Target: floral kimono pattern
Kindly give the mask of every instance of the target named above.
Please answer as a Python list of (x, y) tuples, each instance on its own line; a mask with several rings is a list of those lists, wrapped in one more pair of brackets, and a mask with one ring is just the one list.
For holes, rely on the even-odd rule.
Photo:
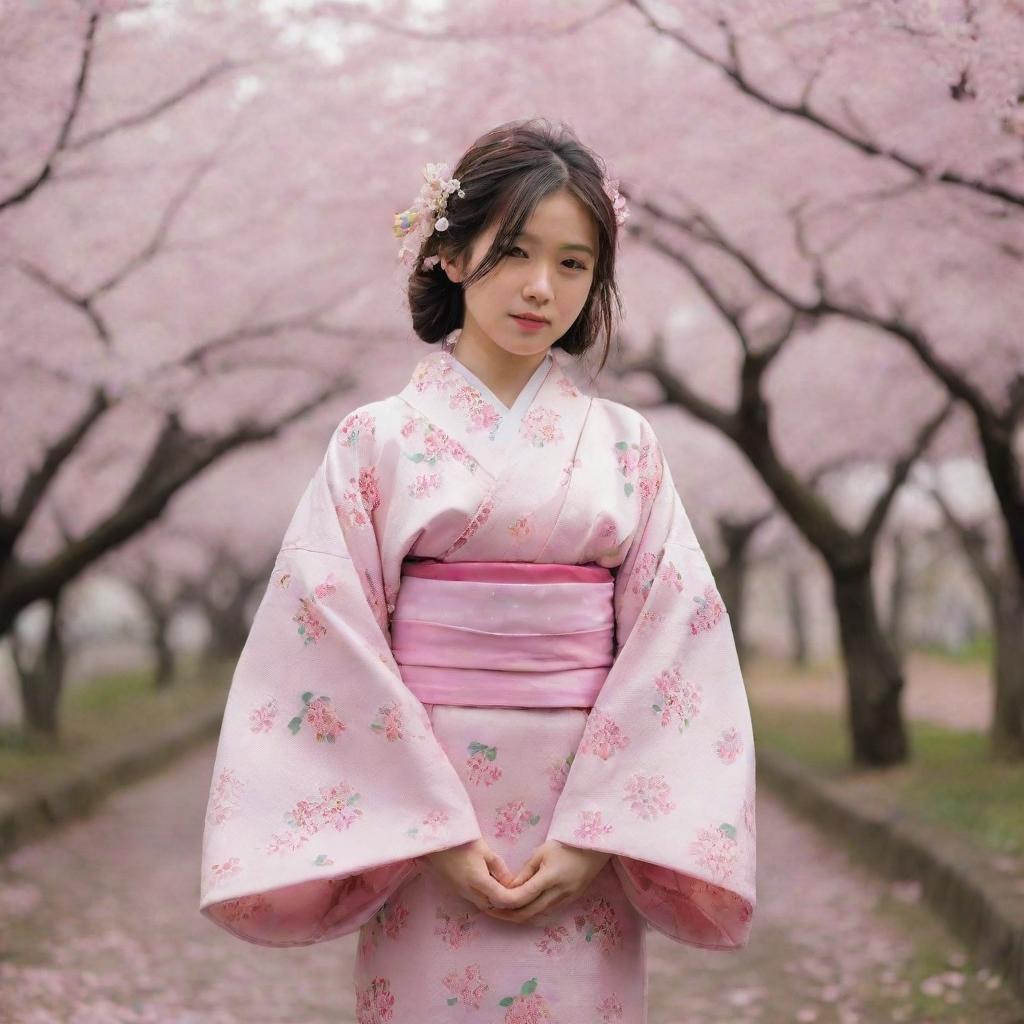
[[(359, 407), (339, 424), (294, 513), (231, 684), (215, 762), (203, 837), (199, 911), (244, 941), (271, 946), (307, 945), (359, 932), (354, 1001), (359, 1024), (450, 1021), (642, 1024), (646, 1019), (644, 932), (650, 926), (685, 944), (727, 951), (747, 944), (755, 905), (754, 750), (750, 714), (727, 613), (649, 422), (630, 407), (583, 393), (551, 357), (509, 410), (444, 349), (422, 357), (401, 393)], [(391, 649), (390, 621), (401, 584), (404, 559), (600, 564), (614, 573), (615, 658), (592, 709), (423, 705), (407, 688)], [(609, 863), (580, 898), (520, 926), (490, 918), (449, 890), (421, 857), (482, 836), (515, 871), (545, 839), (608, 852)]]

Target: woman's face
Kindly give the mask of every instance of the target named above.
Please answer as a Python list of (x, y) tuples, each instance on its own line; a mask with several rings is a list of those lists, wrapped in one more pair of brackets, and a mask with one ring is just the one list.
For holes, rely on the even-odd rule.
[[(528, 356), (545, 352), (569, 330), (586, 303), (593, 280), (598, 241), (596, 224), (587, 209), (565, 188), (541, 199), (524, 225), (523, 231), (493, 270), (465, 290), (465, 314), (461, 337), (473, 343), (491, 343), (511, 354)], [(498, 228), (494, 223), (475, 239), (467, 262), (472, 270), (489, 248)], [(442, 259), (442, 264), (451, 281), (460, 282), (470, 271)], [(514, 315), (525, 313), (536, 314), (548, 321), (533, 329), (522, 326)]]

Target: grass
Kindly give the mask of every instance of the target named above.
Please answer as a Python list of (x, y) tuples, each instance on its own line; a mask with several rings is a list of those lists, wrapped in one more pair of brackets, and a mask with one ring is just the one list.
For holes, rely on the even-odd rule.
[(1024, 765), (988, 759), (987, 737), (977, 732), (954, 731), (931, 723), (909, 722), (910, 761), (879, 771), (853, 767), (845, 723), (833, 713), (808, 709), (797, 710), (758, 705), (753, 701), (751, 710), (756, 743), (787, 753), (819, 774), (839, 782), (848, 782), (909, 813), (958, 831), (989, 850), (1024, 858)]
[(77, 765), (81, 758), (124, 737), (154, 735), (171, 722), (224, 702), (233, 664), (219, 665), (211, 674), (201, 677), (188, 665), (183, 669), (170, 687), (162, 691), (155, 690), (151, 674), (144, 672), (128, 672), (107, 674), (72, 688), (63, 695), (59, 712), (59, 736), (56, 743), (9, 728), (0, 730), (0, 793), (37, 781), (49, 781)]

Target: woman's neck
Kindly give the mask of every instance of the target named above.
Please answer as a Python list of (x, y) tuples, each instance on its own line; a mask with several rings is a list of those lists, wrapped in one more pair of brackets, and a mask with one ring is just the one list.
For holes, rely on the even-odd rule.
[(546, 357), (549, 350), (527, 355), (510, 353), (491, 342), (482, 342), (462, 333), (451, 350), (451, 354), (486, 385), (501, 402), (511, 409), (523, 388)]

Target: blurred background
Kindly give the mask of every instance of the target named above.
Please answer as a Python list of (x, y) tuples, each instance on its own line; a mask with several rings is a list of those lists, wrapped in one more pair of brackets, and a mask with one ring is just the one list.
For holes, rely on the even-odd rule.
[[(583, 388), (642, 409), (664, 443), (675, 481), (717, 577), (741, 651), (758, 746), (762, 909), (751, 948), (733, 959), (652, 942), (652, 1021), (1024, 1021), (1024, 381), (1024, 4), (1010, 0), (575, 0), (571, 2), (267, 0), (16, 0), (0, 6), (0, 854), (0, 1019), (16, 1021), (319, 1021), (351, 1018), (344, 942), (302, 951), (247, 948), (198, 919), (198, 847), (217, 725), (233, 669), (288, 520), (336, 425), (352, 407), (399, 391), (427, 349), (411, 332), (391, 218), (417, 195), (425, 162), (455, 162), (476, 137), (500, 122), (537, 115), (566, 123), (604, 158), (630, 207), (617, 261), (626, 312), (608, 366), (572, 365)], [(1000, 888), (992, 924), (964, 924), (963, 899), (984, 902), (984, 890), (930, 884), (928, 873), (863, 877), (855, 825), (817, 830), (787, 802), (782, 766), (836, 799), (921, 825), (935, 859)]]

